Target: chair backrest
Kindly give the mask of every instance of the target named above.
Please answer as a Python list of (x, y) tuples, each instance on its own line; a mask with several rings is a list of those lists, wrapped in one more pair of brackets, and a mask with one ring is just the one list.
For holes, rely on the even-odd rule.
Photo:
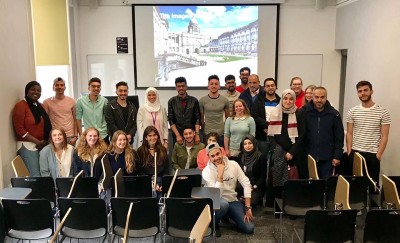
[(11, 162), (15, 175), (15, 177), (29, 177), (30, 175), (29, 171), (26, 166), (22, 158), (19, 155), (15, 157)]
[[(48, 230), (49, 234), (34, 237), (37, 239), (40, 238), (46, 238), (51, 236), (54, 232), (53, 225), (53, 220), (52, 209), (49, 201), (45, 199), (26, 199), (22, 200), (8, 199), (3, 199), (2, 202), (4, 209), (6, 228), (8, 233), (10, 229), (21, 231), (31, 231)], [(29, 239), (23, 236), (19, 239)]]
[(400, 210), (389, 210), (382, 209), (378, 210), (372, 210), (368, 212), (366, 218), (364, 231), (363, 242), (399, 242), (400, 236)]
[(57, 227), (53, 235), (49, 241), (49, 243), (53, 243), (56, 242), (57, 237), (61, 230), (64, 225), (65, 221), (68, 217), (70, 213), (72, 210), (72, 208), (69, 208), (68, 210), (60, 222), (60, 223)]
[(210, 224), (211, 220), (211, 215), (210, 206), (206, 205), (203, 210), (196, 222), (190, 234), (190, 242), (197, 243), (201, 243), (208, 228)]
[[(118, 226), (125, 229), (126, 221), (126, 216), (130, 205), (132, 202), (132, 210), (130, 219), (129, 224), (129, 230), (136, 230), (147, 229), (155, 226), (157, 233), (159, 230), (159, 212), (158, 199), (150, 197), (144, 198), (124, 198), (121, 197), (117, 198), (111, 198), (112, 220), (114, 228)], [(119, 232), (113, 232), (116, 234)]]
[(83, 177), (83, 171), (82, 171), (76, 176), (75, 177), (67, 197), (70, 198), (97, 198), (99, 197), (98, 190), (98, 184), (96, 178), (92, 177)]
[(56, 184), (57, 192), (59, 197), (68, 197), (68, 195), (71, 189), (74, 179), (74, 177), (60, 177), (56, 178)]
[(114, 194), (117, 198), (120, 193), (122, 197), (123, 196), (125, 195), (125, 190), (123, 178), (123, 174), (121, 168), (116, 172), (116, 173), (113, 178), (114, 179), (113, 181), (115, 190)]
[(335, 205), (340, 205), (341, 209), (347, 210), (351, 209), (349, 203), (349, 195), (350, 185), (347, 181), (343, 176), (339, 175), (338, 178), (335, 192), (335, 196), (334, 201)]
[(363, 176), (363, 156), (357, 152), (354, 153), (353, 166), (353, 175), (356, 176)]
[(385, 199), (387, 203), (393, 204), (396, 208), (396, 209), (400, 209), (400, 202), (398, 193), (396, 185), (392, 180), (385, 175), (382, 175), (382, 184), (384, 191), (385, 195)]
[(282, 195), (283, 207), (282, 209), (285, 214), (293, 215), (304, 216), (308, 210), (313, 209), (322, 209), (324, 206), (324, 195), (326, 184), (325, 180), (303, 180), (289, 180), (285, 182)]
[(306, 213), (305, 219), (304, 234), (304, 242), (354, 242), (356, 219), (357, 214), (357, 210), (311, 210)]
[(56, 194), (54, 181), (52, 177), (18, 177), (16, 178), (11, 178), (11, 183), (13, 187), (17, 187), (30, 188), (32, 189), (32, 191), (27, 197), (27, 199), (46, 199), (51, 202), (55, 205), (56, 201)]
[[(105, 201), (99, 198), (59, 198), (58, 203), (60, 211), (60, 216), (62, 219), (67, 212), (69, 208), (73, 208), (65, 222), (65, 227), (73, 229), (84, 230), (107, 229), (107, 217), (106, 206)], [(63, 229), (61, 231), (63, 234)], [(107, 232), (107, 230), (104, 231)]]
[[(190, 175), (177, 175), (175, 182), (170, 194), (170, 197), (185, 198), (190, 198), (191, 196), (191, 192), (193, 187), (200, 187), (202, 178), (200, 174), (192, 174)], [(163, 194), (166, 194), (172, 182), (173, 178), (173, 176), (169, 175), (165, 175), (162, 179), (163, 190)]]
[[(361, 176), (343, 176), (350, 185), (349, 192), (349, 202), (350, 208), (354, 209), (361, 210), (367, 207), (368, 201), (368, 186), (369, 188), (368, 178)], [(337, 185), (338, 177), (334, 176), (327, 179), (327, 186), (326, 193), (327, 209), (334, 209), (335, 194)]]
[(310, 155), (308, 155), (308, 164), (309, 178), (312, 179), (318, 180), (319, 179), (316, 163), (315, 159)]
[[(189, 238), (191, 230), (192, 230), (198, 218), (206, 205), (209, 205), (211, 213), (213, 209), (213, 201), (209, 198), (198, 198), (194, 199), (186, 198), (174, 198), (170, 197), (165, 200), (166, 209), (166, 232), (168, 235), (185, 238)], [(212, 233), (212, 229), (210, 229), (210, 234)]]
[[(380, 199), (381, 205), (384, 209), (385, 207), (386, 209), (387, 205), (385, 197), (385, 194), (383, 186), (381, 188)], [(395, 183), (396, 187), (396, 188), (400, 188), (400, 176), (386, 176), (390, 179)]]
[(126, 217), (126, 222), (124, 232), (123, 243), (126, 243), (129, 235), (128, 233), (129, 231), (129, 223), (131, 215), (132, 207), (133, 207), (133, 203), (131, 202), (129, 206), (129, 207)]
[(107, 154), (106, 154), (101, 158), (101, 162), (103, 171), (103, 180), (102, 178), (101, 184), (104, 189), (105, 190), (109, 188), (110, 187), (111, 177), (113, 176), (113, 172), (110, 164), (108, 160), (109, 159), (106, 159)]
[[(152, 192), (151, 177), (147, 175), (141, 175), (137, 176), (123, 176), (122, 178), (122, 182), (118, 180), (118, 197), (152, 197)], [(111, 191), (112, 189), (112, 195), (115, 195), (115, 176), (110, 180), (113, 181)]]

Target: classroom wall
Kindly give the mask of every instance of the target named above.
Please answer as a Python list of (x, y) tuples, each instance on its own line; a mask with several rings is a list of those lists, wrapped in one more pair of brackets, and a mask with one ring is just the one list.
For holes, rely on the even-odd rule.
[(11, 112), (16, 102), (23, 98), (24, 94), (24, 88), (27, 82), (35, 79), (33, 46), (32, 37), (30, 7), (30, 0), (0, 0), (0, 51), (1, 55), (0, 60), (1, 85), (0, 94), (1, 99), (0, 108), (2, 120), (0, 123), (0, 188), (8, 186), (13, 175), (11, 164), (11, 160), (15, 157), (16, 151), (16, 144), (12, 124)]
[[(326, 86), (329, 91), (329, 99), (336, 107), (338, 104), (339, 80), (340, 66), (340, 55), (334, 49), (334, 38), (336, 11), (335, 6), (329, 6), (323, 9), (316, 9), (314, 4), (309, 1), (289, 1), (281, 6), (279, 53), (283, 55), (300, 54), (318, 54), (322, 55), (322, 67), (320, 80), (304, 80), (304, 86), (318, 82), (317, 84)], [(78, 84), (80, 91), (87, 91), (87, 81), (89, 78), (87, 71), (87, 55), (92, 54), (116, 54), (115, 36), (128, 36), (129, 53), (133, 54), (132, 37), (132, 23), (131, 6), (119, 5), (110, 5), (108, 0), (95, 7), (82, 3), (78, 6), (76, 28), (79, 33), (77, 40), (79, 47), (78, 54), (80, 70)], [(162, 104), (167, 104), (168, 99), (176, 94), (176, 90), (160, 90)], [(197, 97), (201, 97), (207, 94), (207, 90), (189, 90), (189, 93)], [(139, 95), (139, 100), (142, 102), (144, 98), (144, 90), (133, 90), (132, 86), (129, 92)], [(279, 80), (279, 86), (282, 90), (289, 87), (290, 80)], [(238, 70), (233, 70), (232, 73), (238, 77)], [(259, 77), (263, 80), (267, 77)]]
[(400, 15), (397, 13), (400, 8), (400, 1), (396, 0), (382, 0), (380, 1), (368, 0), (351, 1), (350, 3), (337, 8), (336, 26), (335, 47), (338, 49), (348, 49), (346, 84), (345, 88), (344, 109), (346, 112), (352, 107), (360, 103), (356, 91), (356, 83), (362, 80), (367, 80), (372, 83), (374, 92), (372, 97), (375, 102), (389, 110), (392, 120), (392, 124), (390, 128), (389, 141), (381, 162), (381, 172), (388, 175), (400, 175), (400, 163), (398, 163), (397, 147), (396, 142), (400, 141), (400, 133), (399, 122), (400, 116), (398, 106), (400, 99), (398, 92), (399, 88), (400, 66)]

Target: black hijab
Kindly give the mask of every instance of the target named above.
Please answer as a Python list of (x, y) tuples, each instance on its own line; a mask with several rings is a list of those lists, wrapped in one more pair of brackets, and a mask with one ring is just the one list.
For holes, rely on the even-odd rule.
[[(241, 162), (244, 168), (243, 169), (246, 175), (250, 176), (251, 178), (252, 174), (252, 171), (254, 163), (256, 163), (259, 159), (262, 153), (258, 150), (257, 143), (256, 139), (252, 135), (248, 134), (249, 135), (244, 136), (240, 145), (241, 155)], [(253, 144), (253, 150), (248, 152), (244, 149), (244, 142), (246, 139), (250, 140)]]
[(46, 142), (49, 138), (49, 134), (52, 128), (50, 120), (48, 116), (48, 115), (39, 102), (35, 102), (30, 98), (27, 95), (30, 88), (36, 85), (41, 86), (37, 81), (31, 81), (26, 85), (25, 90), (25, 99), (33, 115), (35, 120), (35, 124), (39, 124), (41, 120), (41, 117), (43, 117), (44, 125), (44, 132), (43, 137)]

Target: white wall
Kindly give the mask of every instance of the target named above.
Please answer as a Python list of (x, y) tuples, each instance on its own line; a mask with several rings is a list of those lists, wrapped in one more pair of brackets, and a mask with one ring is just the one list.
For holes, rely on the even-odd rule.
[[(292, 1), (293, 3), (281, 6), (280, 33), (279, 54), (323, 54), (322, 79), (321, 84), (328, 88), (330, 101), (336, 106), (338, 105), (340, 59), (340, 55), (334, 50), (334, 42), (335, 20), (336, 11), (335, 7), (327, 7), (322, 10), (316, 10), (315, 5), (309, 4), (304, 5), (304, 0), (302, 5), (296, 5), (297, 1)], [(87, 63), (86, 59), (88, 54), (116, 54), (115, 37), (120, 36), (128, 36), (129, 53), (132, 53), (133, 48), (132, 43), (132, 18), (130, 6), (109, 6), (100, 4), (97, 8), (90, 8), (90, 6), (79, 6), (76, 26), (76, 30), (79, 30), (79, 36), (77, 42), (79, 46), (78, 54), (80, 65), (79, 83), (78, 87), (83, 91), (87, 91), (87, 81), (89, 78), (87, 72)], [(161, 102), (166, 105), (168, 100), (171, 96), (176, 95), (176, 91), (172, 90), (162, 90)], [(197, 97), (203, 96), (208, 92), (204, 90), (190, 90), (189, 93)], [(139, 94), (139, 100), (143, 101), (144, 90), (134, 91), (132, 86), (131, 93)], [(288, 87), (290, 80), (280, 80), (280, 89)], [(314, 82), (305, 79), (305, 86)], [(238, 75), (238, 70), (235, 70), (234, 75)], [(264, 80), (267, 77), (259, 77)]]
[(379, 1), (369, 0), (359, 0), (337, 8), (336, 39), (336, 48), (341, 49), (348, 49), (347, 71), (346, 80), (344, 110), (346, 112), (352, 107), (360, 103), (357, 95), (355, 86), (358, 81), (367, 80), (372, 83), (374, 92), (373, 99), (376, 103), (388, 109), (391, 114), (392, 122), (390, 130), (389, 141), (381, 163), (381, 172), (388, 175), (400, 175), (400, 163), (398, 163), (398, 154), (396, 142), (400, 139), (400, 133), (399, 122), (400, 116), (398, 106), (400, 102), (399, 92), (400, 62), (400, 15), (397, 13), (400, 8), (400, 1), (396, 0), (383, 0)]
[(11, 112), (16, 102), (23, 98), (24, 94), (24, 88), (27, 82), (35, 79), (33, 47), (30, 14), (30, 0), (0, 0), (0, 7), (0, 66), (1, 82), (2, 86), (0, 93), (1, 100), (0, 107), (2, 122), (0, 122), (0, 188), (8, 185), (13, 174), (11, 166), (11, 160), (15, 157), (16, 151), (16, 144), (12, 124)]

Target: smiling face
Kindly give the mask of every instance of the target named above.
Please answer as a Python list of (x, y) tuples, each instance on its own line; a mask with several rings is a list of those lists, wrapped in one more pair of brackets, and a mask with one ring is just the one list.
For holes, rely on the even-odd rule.
[(217, 143), (217, 138), (213, 136), (210, 136), (207, 140), (207, 144), (216, 143)]
[(185, 129), (183, 132), (183, 136), (187, 144), (188, 143), (192, 143), (194, 141), (195, 133), (192, 129)]
[(294, 105), (294, 99), (292, 95), (290, 94), (286, 94), (283, 98), (282, 106), (286, 109), (289, 109), (293, 107)]
[(37, 85), (33, 85), (32, 88), (31, 86), (27, 93), (27, 97), (28, 97), (34, 102), (38, 101), (38, 100), (41, 96), (41, 86)]
[(248, 86), (251, 92), (255, 92), (259, 89), (260, 85), (260, 82), (258, 76), (254, 74), (252, 74), (248, 79)]
[(302, 80), (300, 79), (294, 79), (291, 84), (290, 88), (295, 92), (296, 96), (300, 94), (302, 90)]
[(236, 87), (236, 83), (234, 79), (230, 79), (232, 80), (226, 80), (225, 85), (225, 86), (230, 93), (231, 91), (231, 93), (235, 91)]
[(235, 115), (241, 116), (244, 115), (245, 106), (244, 105), (240, 100), (236, 100), (238, 101), (235, 101), (234, 105), (233, 103), (234, 107)]
[(208, 83), (208, 88), (210, 92), (210, 93), (214, 94), (218, 93), (219, 89), (220, 89), (220, 85), (219, 80), (215, 79), (211, 79)]
[(276, 86), (274, 81), (270, 80), (269, 80), (265, 82), (265, 84), (264, 88), (265, 92), (269, 95), (274, 95), (276, 91)]
[(89, 84), (88, 91), (89, 89), (89, 94), (91, 95), (98, 96), (100, 94), (101, 88), (101, 83), (97, 82), (92, 82)]
[(127, 138), (125, 134), (120, 134), (117, 138), (117, 140), (115, 142), (115, 148), (121, 151), (122, 151), (126, 148), (127, 142)]
[(64, 141), (64, 137), (61, 131), (62, 130), (54, 129), (51, 133), (51, 137), (52, 141), (55, 146), (60, 145), (62, 145)]
[(150, 147), (154, 147), (156, 145), (158, 138), (157, 134), (153, 131), (151, 131), (145, 138), (148, 143)]
[(216, 166), (223, 163), (223, 157), (222, 153), (220, 149), (214, 149), (209, 152), (208, 156), (211, 162)]
[(89, 147), (94, 147), (97, 142), (99, 138), (99, 136), (96, 130), (91, 130), (89, 131), (88, 131), (85, 138), (86, 138), (86, 141)]
[(313, 92), (313, 103), (316, 110), (321, 111), (323, 110), (325, 105), (327, 101), (327, 94), (325, 90), (317, 88)]
[(126, 100), (128, 96), (129, 91), (127, 86), (121, 85), (117, 87), (116, 93), (118, 97), (118, 99), (122, 100)]
[(241, 83), (246, 84), (248, 83), (248, 79), (250, 75), (250, 72), (247, 70), (243, 70), (240, 74), (239, 78), (241, 79)]
[(250, 152), (254, 149), (254, 145), (250, 139), (245, 139), (243, 143), (243, 147), (246, 152)]
[(150, 103), (154, 103), (156, 101), (157, 97), (156, 93), (153, 91), (149, 91), (147, 95), (147, 98)]
[(64, 94), (65, 90), (66, 90), (65, 83), (62, 81), (58, 81), (56, 82), (55, 82), (53, 86), (53, 90), (54, 90), (56, 94)]
[(365, 103), (370, 101), (372, 97), (373, 91), (368, 85), (364, 85), (357, 88), (358, 98), (359, 96), (360, 101)]
[(308, 101), (306, 102), (311, 102), (309, 101), (313, 100), (313, 89), (309, 88), (305, 90), (305, 99)]

